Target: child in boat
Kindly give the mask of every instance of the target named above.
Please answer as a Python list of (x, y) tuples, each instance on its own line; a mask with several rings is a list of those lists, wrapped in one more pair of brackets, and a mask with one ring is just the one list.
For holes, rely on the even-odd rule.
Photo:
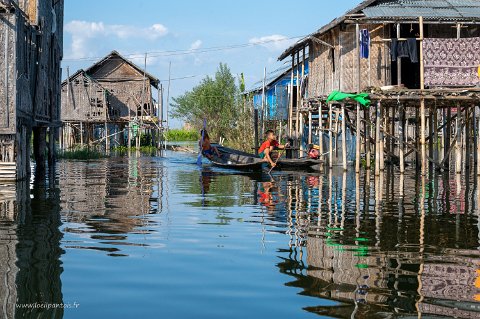
[(200, 133), (203, 138), (203, 141), (202, 138), (199, 142), (199, 146), (201, 149), (203, 157), (204, 156), (211, 160), (212, 158), (213, 160), (214, 155), (217, 155), (217, 157), (221, 157), (221, 153), (219, 152), (217, 148), (211, 145), (210, 138), (206, 130), (202, 130)]
[(289, 146), (287, 145), (281, 145), (276, 139), (276, 138), (275, 134), (273, 130), (268, 130), (265, 134), (265, 141), (260, 147), (258, 151), (259, 155), (264, 161), (269, 163), (272, 168), (276, 166), (276, 164), (272, 159), (273, 151), (279, 149), (284, 149)]

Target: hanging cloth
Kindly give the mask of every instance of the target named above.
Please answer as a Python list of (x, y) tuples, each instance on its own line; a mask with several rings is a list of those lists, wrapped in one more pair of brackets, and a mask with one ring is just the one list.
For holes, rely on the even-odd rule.
[(417, 39), (415, 38), (408, 38), (406, 42), (407, 42), (407, 46), (409, 54), (410, 59), (412, 63), (417, 63), (419, 62), (418, 58), (417, 47)]
[(360, 30), (360, 54), (361, 58), (367, 59), (369, 58), (370, 44), (371, 40), (370, 35), (368, 29), (364, 29)]
[(356, 101), (362, 105), (366, 107), (370, 106), (371, 102), (369, 98), (369, 94), (367, 93), (351, 94), (338, 91), (333, 91), (328, 97), (326, 102), (336, 101), (340, 102), (346, 99), (352, 99)]

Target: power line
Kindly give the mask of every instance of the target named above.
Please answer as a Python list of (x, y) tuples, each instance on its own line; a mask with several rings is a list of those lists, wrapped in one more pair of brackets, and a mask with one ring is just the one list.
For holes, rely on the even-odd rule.
[[(133, 54), (127, 54), (123, 56), (131, 59), (134, 58), (139, 58), (146, 53), (150, 57), (165, 57), (185, 55), (204, 53), (223, 51), (242, 48), (259, 46), (272, 43), (284, 42), (285, 41), (302, 38), (305, 36), (296, 36), (288, 38), (259, 41), (258, 41), (241, 44), (222, 46), (213, 47), (201, 49), (177, 50), (156, 51), (146, 52), (141, 55), (137, 53)], [(87, 57), (89, 58), (67, 59), (62, 60), (65, 62), (84, 61), (96, 61), (104, 57)]]

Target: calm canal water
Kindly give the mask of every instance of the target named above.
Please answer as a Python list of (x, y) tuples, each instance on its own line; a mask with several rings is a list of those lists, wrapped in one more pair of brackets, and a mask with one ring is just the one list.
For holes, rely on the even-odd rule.
[(61, 161), (47, 179), (36, 178), (19, 185), (15, 195), (14, 185), (0, 186), (0, 318), (316, 318), (480, 318), (480, 227), (476, 178), (458, 180), (447, 175), (433, 175), (423, 181), (412, 168), (403, 180), (395, 172), (387, 172), (381, 177), (337, 171), (323, 173), (276, 173), (272, 176), (235, 173), (206, 166), (201, 169), (194, 165), (195, 156), (169, 152), (165, 158), (131, 156), (87, 162)]

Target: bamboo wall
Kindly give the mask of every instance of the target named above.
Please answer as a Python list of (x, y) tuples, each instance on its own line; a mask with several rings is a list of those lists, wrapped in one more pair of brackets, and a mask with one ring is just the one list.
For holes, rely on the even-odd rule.
[(64, 82), (62, 86), (61, 113), (61, 117), (62, 121), (71, 121), (76, 122), (80, 121), (87, 122), (105, 122), (108, 118), (107, 98), (105, 89), (92, 79), (88, 77), (83, 73), (79, 73), (68, 81)]
[[(347, 25), (344, 31), (341, 30), (340, 26), (333, 29), (329, 32), (319, 37), (319, 39), (334, 46), (334, 50), (322, 44), (314, 42), (310, 46), (310, 62), (309, 97), (315, 97), (328, 96), (333, 90), (340, 90), (346, 92), (356, 92), (358, 80), (356, 40), (356, 29), (355, 25)], [(378, 87), (390, 85), (390, 67), (391, 61), (388, 47), (381, 40), (389, 35), (388, 27), (381, 25), (360, 25), (360, 29), (369, 29), (371, 36), (371, 42), (370, 55), (369, 59), (362, 59), (360, 76), (361, 82), (361, 90), (371, 87)]]

